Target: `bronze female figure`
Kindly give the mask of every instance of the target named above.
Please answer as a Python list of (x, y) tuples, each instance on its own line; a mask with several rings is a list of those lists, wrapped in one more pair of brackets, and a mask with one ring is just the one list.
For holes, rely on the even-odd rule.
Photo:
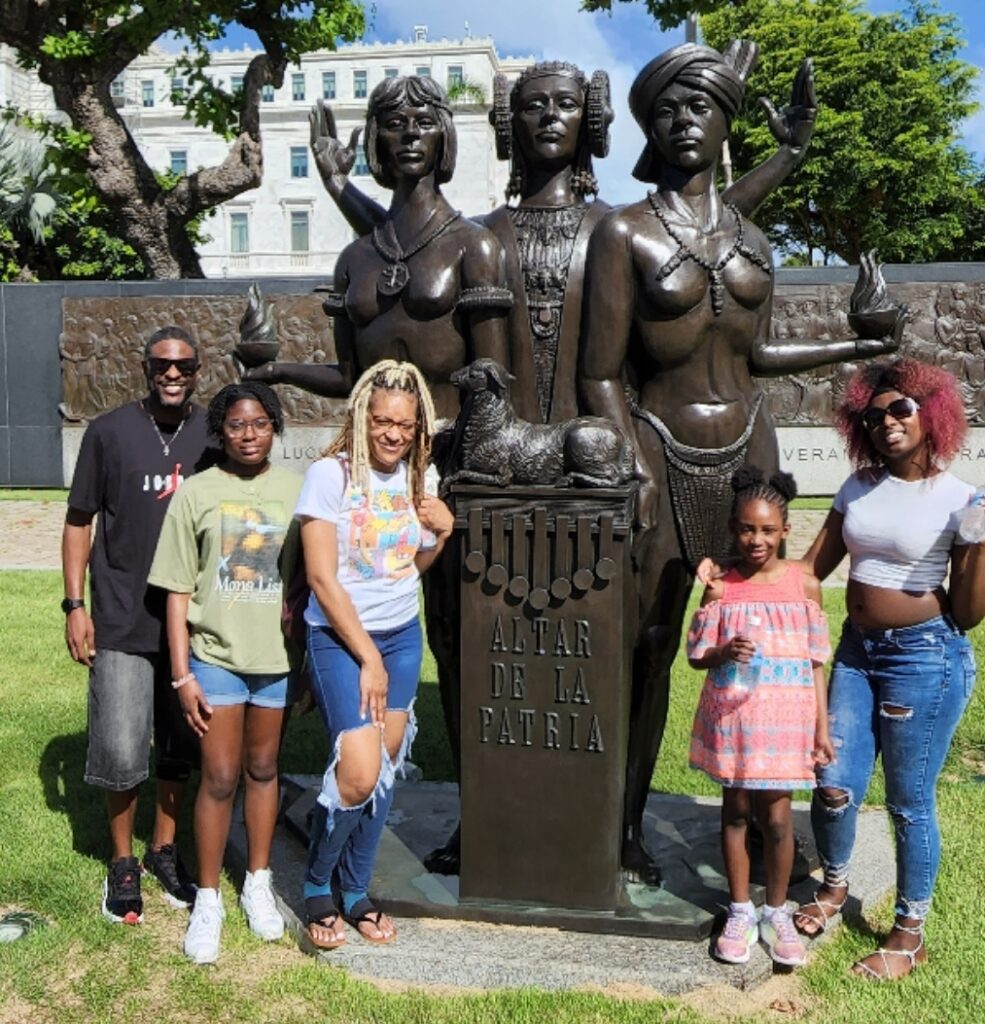
[(775, 429), (754, 379), (895, 349), (899, 336), (876, 341), (769, 339), (773, 286), (772, 253), (764, 234), (744, 217), (790, 171), (803, 154), (812, 127), (815, 103), (809, 62), (799, 70), (792, 105), (781, 116), (765, 105), (782, 150), (722, 197), (717, 187), (719, 153), (743, 97), (745, 79), (757, 56), (754, 43), (734, 42), (724, 55), (703, 45), (683, 44), (658, 57), (641, 70), (630, 91), (630, 108), (646, 136), (646, 146), (633, 174), (654, 187), (643, 200), (607, 214), (593, 234), (589, 252), (581, 379), (582, 396), (589, 412), (610, 417), (635, 441), (641, 487), (636, 560), (640, 623), (635, 655), (623, 855), (624, 866), (643, 881), (656, 881), (660, 874), (642, 846), (640, 830), (644, 806), (666, 719), (670, 669), (678, 644), (695, 565), (702, 555), (727, 550), (728, 482), (732, 470), (748, 460), (770, 474), (779, 469)]

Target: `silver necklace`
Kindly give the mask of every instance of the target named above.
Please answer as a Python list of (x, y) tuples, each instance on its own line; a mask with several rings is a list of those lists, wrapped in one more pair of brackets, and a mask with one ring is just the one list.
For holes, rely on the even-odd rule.
[(169, 441), (166, 441), (160, 431), (156, 421), (151, 413), (145, 406), (145, 410), (156, 435), (161, 445), (164, 456), (169, 458), (170, 454), (171, 446), (176, 440), (184, 426), (186, 420), (183, 418)]

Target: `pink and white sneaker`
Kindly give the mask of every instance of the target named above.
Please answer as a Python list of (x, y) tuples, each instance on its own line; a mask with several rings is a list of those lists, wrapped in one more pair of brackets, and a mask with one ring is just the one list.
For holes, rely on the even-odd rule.
[(806, 961), (806, 949), (793, 923), (792, 916), (786, 907), (777, 909), (770, 917), (762, 917), (759, 926), (759, 934), (770, 956), (775, 963), (788, 966), (802, 966)]
[(735, 964), (743, 964), (749, 961), (752, 946), (757, 942), (759, 931), (756, 919), (743, 912), (730, 912), (723, 930), (715, 941), (713, 949), (716, 958), (725, 962)]

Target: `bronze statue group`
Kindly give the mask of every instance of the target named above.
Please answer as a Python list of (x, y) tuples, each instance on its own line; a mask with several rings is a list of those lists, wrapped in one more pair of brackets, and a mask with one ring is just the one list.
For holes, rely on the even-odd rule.
[[(297, 657), (281, 634), (281, 595), (295, 576), (300, 551), (310, 593), (302, 611), (311, 684), (332, 748), (314, 816), (304, 895), (311, 944), (334, 949), (347, 941), (346, 922), (367, 942), (392, 942), (397, 928), (369, 897), (373, 861), (400, 768), (416, 730), (413, 708), (422, 648), (416, 586), (423, 571), (426, 624), (454, 754), (459, 734), (458, 566), (439, 554), (454, 525), (450, 510), (423, 483), (435, 436), (460, 408), (453, 375), (481, 358), (511, 373), (514, 413), (529, 424), (561, 423), (586, 412), (620, 429), (640, 488), (632, 557), (639, 626), (635, 639), (621, 863), (629, 880), (659, 885), (659, 869), (643, 846), (642, 815), (667, 716), (670, 676), (696, 571), (707, 587), (687, 640), (691, 664), (709, 670), (695, 721), (690, 762), (723, 785), (723, 847), (732, 905), (712, 951), (727, 962), (744, 962), (758, 937), (778, 963), (803, 963), (800, 935), (818, 934), (845, 904), (856, 816), (877, 756), (881, 753), (897, 840), (897, 919), (882, 947), (855, 966), (864, 977), (899, 978), (926, 960), (922, 933), (941, 853), (934, 794), (944, 758), (975, 681), (973, 654), (963, 631), (985, 616), (985, 581), (979, 547), (956, 533), (973, 490), (945, 471), (966, 429), (960, 398), (951, 375), (904, 358), (863, 367), (845, 394), (839, 422), (857, 470), (842, 487), (819, 536), (800, 563), (781, 558), (793, 483), (780, 473), (775, 428), (754, 378), (895, 352), (904, 317), (884, 337), (835, 340), (769, 338), (774, 279), (771, 246), (747, 216), (804, 158), (817, 112), (811, 66), (804, 62), (785, 110), (764, 103), (778, 152), (721, 194), (717, 163), (757, 54), (754, 44), (736, 41), (724, 53), (685, 43), (652, 60), (634, 80), (629, 105), (647, 140), (634, 175), (652, 187), (639, 202), (611, 210), (600, 198), (591, 160), (606, 156), (611, 115), (607, 75), (552, 61), (531, 66), (511, 85), (497, 78), (491, 116), (499, 156), (511, 162), (507, 204), (474, 220), (451, 208), (440, 189), (455, 173), (456, 137), (449, 102), (432, 78), (386, 78), (370, 94), (364, 148), (374, 178), (393, 193), (385, 210), (347, 181), (355, 147), (337, 142), (330, 110), (320, 103), (311, 114), (311, 144), (324, 184), (360, 236), (339, 257), (325, 310), (335, 318), (336, 366), (264, 363), (215, 396), (205, 419), (189, 402), (199, 361), (193, 340), (176, 328), (157, 332), (146, 345), (148, 397), (96, 420), (87, 433), (69, 502), (65, 549), (67, 636), (73, 657), (91, 666), (89, 781), (107, 790), (113, 853), (102, 908), (110, 920), (140, 920), (140, 867), (132, 852), (133, 812), (154, 725), (158, 755), (158, 817), (144, 863), (176, 904), (193, 907), (184, 950), (200, 964), (217, 959), (224, 911), (217, 882), (239, 775), (243, 775), (249, 865), (241, 901), (253, 931), (269, 940), (283, 933), (268, 870), (277, 799), (277, 755)], [(343, 430), (301, 481), (269, 464), (270, 449), (284, 419), (270, 385), (281, 382), (349, 400)], [(816, 785), (813, 821), (824, 877), (813, 901), (793, 913), (784, 907), (794, 849), (790, 791)], [(198, 892), (174, 851), (174, 819), (195, 749), (187, 732), (198, 734), (203, 778), (195, 809)], [(848, 614), (829, 682), (821, 669), (830, 652), (818, 584), (849, 554)], [(748, 841), (754, 820), (762, 831), (768, 890), (761, 918), (750, 903)], [(432, 871), (457, 871), (457, 834), (428, 860)], [(82, 603), (92, 515), (101, 513), (91, 560), (92, 617)], [(204, 469), (205, 427), (219, 446)], [(122, 550), (129, 552), (129, 577), (116, 579)], [(145, 454), (130, 448), (143, 431)]]

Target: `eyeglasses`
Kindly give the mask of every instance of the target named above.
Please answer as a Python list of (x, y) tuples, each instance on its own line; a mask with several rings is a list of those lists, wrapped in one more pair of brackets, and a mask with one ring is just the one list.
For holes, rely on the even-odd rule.
[(416, 433), (418, 425), (416, 421), (398, 421), (385, 417), (379, 417), (374, 415), (370, 415), (370, 428), (373, 432), (380, 433), (385, 433), (395, 428), (405, 437), (411, 437)]
[(257, 436), (265, 436), (271, 434), (275, 428), (273, 422), (267, 418), (259, 418), (251, 421), (233, 420), (225, 422), (223, 426), (224, 431), (231, 437), (239, 437), (244, 435), (250, 427)]
[(164, 376), (173, 365), (183, 377), (189, 377), (196, 373), (200, 365), (197, 358), (184, 358), (174, 359), (154, 357), (149, 357), (146, 361), (147, 370), (151, 376)]
[(883, 425), (888, 414), (896, 421), (909, 418), (916, 414), (921, 406), (911, 397), (902, 397), (891, 402), (885, 408), (869, 407), (862, 413), (862, 421), (865, 428), (871, 431), (876, 429)]

